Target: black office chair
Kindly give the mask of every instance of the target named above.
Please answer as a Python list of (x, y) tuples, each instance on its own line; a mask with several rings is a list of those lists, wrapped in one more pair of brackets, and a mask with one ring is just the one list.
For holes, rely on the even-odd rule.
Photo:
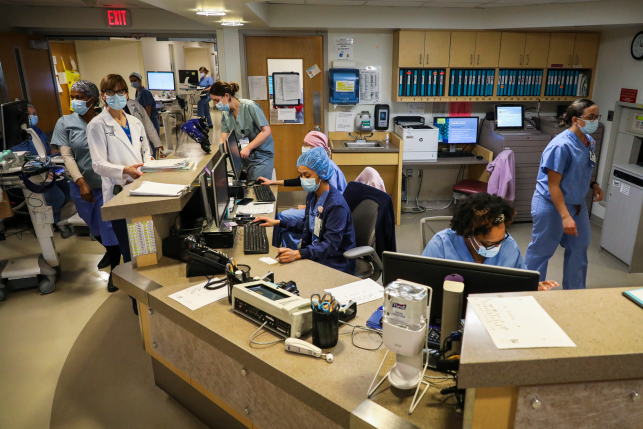
[(345, 252), (344, 255), (347, 259), (356, 259), (356, 266), (354, 275), (362, 279), (370, 278), (376, 282), (380, 277), (383, 269), (383, 265), (375, 249), (375, 230), (379, 207), (376, 201), (365, 199), (352, 211), (352, 215), (355, 232), (356, 243), (356, 247)]

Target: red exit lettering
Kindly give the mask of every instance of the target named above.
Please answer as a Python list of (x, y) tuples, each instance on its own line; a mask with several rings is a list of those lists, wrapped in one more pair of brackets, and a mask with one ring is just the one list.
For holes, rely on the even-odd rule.
[(127, 10), (107, 10), (108, 24), (110, 26), (128, 26), (127, 17)]

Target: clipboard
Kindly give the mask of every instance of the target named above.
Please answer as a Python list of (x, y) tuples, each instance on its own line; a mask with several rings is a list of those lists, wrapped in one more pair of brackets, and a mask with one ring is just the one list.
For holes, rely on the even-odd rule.
[(637, 288), (639, 289), (634, 289), (622, 292), (623, 295), (638, 305), (643, 308), (643, 288)]
[[(283, 94), (283, 78), (287, 76), (297, 76), (298, 82), (299, 82), (299, 72), (272, 72), (273, 89), (272, 93), (273, 101), (273, 106), (278, 107), (293, 107), (298, 106), (302, 103), (299, 95), (295, 101), (295, 99), (289, 100), (285, 100), (281, 94)], [(299, 94), (301, 94), (301, 86), (299, 86)]]

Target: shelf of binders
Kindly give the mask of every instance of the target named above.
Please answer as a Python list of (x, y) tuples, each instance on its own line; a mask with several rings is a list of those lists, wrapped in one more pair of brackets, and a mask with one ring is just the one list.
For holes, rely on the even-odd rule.
[(535, 96), (540, 97), (542, 91), (543, 69), (499, 69), (499, 76), (496, 85), (496, 95), (499, 97), (530, 97)]
[(444, 93), (446, 69), (420, 69), (400, 68), (398, 71), (398, 97), (409, 98), (440, 98)]
[(581, 97), (587, 97), (590, 91), (591, 70), (563, 69), (547, 69), (546, 86), (544, 92), (544, 96), (559, 96), (576, 98)]

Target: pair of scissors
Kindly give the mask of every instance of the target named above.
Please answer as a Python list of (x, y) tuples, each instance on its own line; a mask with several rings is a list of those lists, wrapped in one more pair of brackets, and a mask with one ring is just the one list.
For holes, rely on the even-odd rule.
[(333, 296), (327, 292), (322, 296), (316, 292), (315, 294), (311, 295), (311, 304), (314, 309), (327, 313), (332, 312), (335, 307), (337, 303)]

